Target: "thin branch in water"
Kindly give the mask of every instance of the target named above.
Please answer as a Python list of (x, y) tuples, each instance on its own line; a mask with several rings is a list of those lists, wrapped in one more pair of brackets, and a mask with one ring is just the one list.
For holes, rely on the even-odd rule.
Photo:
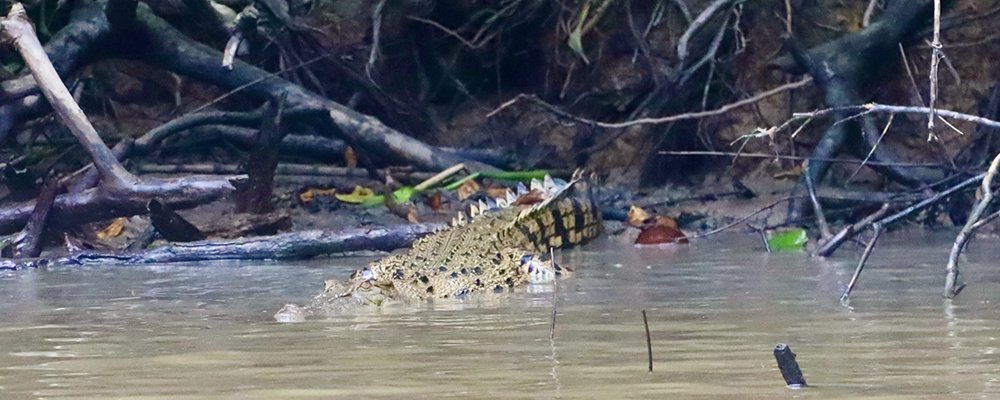
[[(1000, 152), (993, 159), (987, 171), (983, 177), (979, 191), (981, 198), (973, 207), (965, 224), (957, 236), (954, 243), (946, 265), (946, 278), (944, 292), (944, 297), (950, 299), (958, 295), (966, 284), (958, 284), (959, 270), (959, 260), (960, 253), (964, 249), (978, 227), (983, 214), (990, 205), (994, 196), (992, 181), (1000, 167)], [(993, 219), (991, 214), (987, 219)]]
[(648, 360), (648, 372), (651, 373), (653, 372), (653, 359), (651, 342), (651, 338), (647, 315), (646, 310), (642, 308), (642, 313), (643, 321), (645, 328), (647, 348)]
[(803, 175), (805, 178), (809, 196), (813, 206), (814, 212), (820, 231), (822, 239), (825, 240), (831, 239), (832, 235), (824, 213), (816, 194), (815, 186), (809, 171), (809, 161), (807, 160), (804, 164)]
[(729, 224), (706, 232), (688, 236), (688, 239), (695, 239), (702, 238), (716, 234), (731, 228), (748, 220), (758, 214), (774, 207), (779, 204), (795, 199), (801, 198), (804, 196), (789, 196), (775, 201)]
[(875, 245), (881, 234), (882, 229), (882, 225), (875, 223), (873, 225), (874, 235), (867, 245), (860, 259), (857, 267), (847, 287), (840, 298), (840, 303), (842, 306), (850, 308), (849, 303), (849, 298), (871, 253)]

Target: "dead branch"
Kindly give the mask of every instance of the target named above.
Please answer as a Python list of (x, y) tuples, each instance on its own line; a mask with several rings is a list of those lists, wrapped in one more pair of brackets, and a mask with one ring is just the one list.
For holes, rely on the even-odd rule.
[(849, 297), (859, 279), (860, 275), (880, 236), (882, 231), (882, 226), (876, 223), (872, 225), (873, 232), (873, 236), (866, 246), (853, 275), (848, 285), (840, 298), (841, 305), (849, 308)]
[[(217, 198), (234, 189), (228, 178), (193, 178), (164, 181), (141, 181), (123, 168), (115, 155), (104, 143), (58, 75), (37, 38), (23, 6), (15, 4), (8, 15), (0, 20), (0, 40), (14, 44), (47, 99), (59, 118), (70, 130), (73, 135), (89, 154), (101, 179), (101, 186), (86, 192), (61, 196), (56, 199), (53, 208), (53, 218), (61, 223), (93, 221), (112, 216), (128, 215), (144, 208), (144, 204), (154, 197), (159, 197), (170, 204), (190, 206)], [(34, 206), (30, 203), (20, 203), (0, 209), (0, 232), (12, 232), (27, 221)]]
[[(808, 73), (824, 91), (826, 106), (836, 108), (862, 103), (868, 96), (865, 86), (887, 66), (884, 55), (895, 51), (898, 43), (913, 37), (929, 19), (932, 5), (930, 0), (892, 2), (886, 9), (879, 20), (861, 30), (807, 50), (789, 36), (785, 42), (789, 55), (775, 61), (773, 65), (790, 73)], [(864, 153), (872, 152), (872, 159), (893, 162), (900, 159), (885, 146), (877, 146), (878, 129), (867, 115), (861, 115), (856, 126), (853, 121), (832, 124), (814, 148), (813, 156), (819, 158), (832, 158), (848, 143), (857, 144)], [(908, 186), (917, 186), (923, 183), (939, 180), (942, 176), (934, 170), (900, 169), (889, 166), (876, 166), (876, 170), (891, 179)], [(810, 171), (810, 179), (817, 184), (821, 183), (829, 166), (828, 162), (816, 161)], [(804, 200), (790, 203), (788, 215), (789, 220), (799, 220), (807, 207)], [(837, 121), (846, 121), (848, 116), (844, 111), (833, 114)]]
[(955, 239), (946, 267), (946, 276), (944, 292), (944, 298), (953, 298), (961, 292), (965, 284), (958, 284), (959, 270), (959, 256), (973, 236), (976, 229), (983, 225), (979, 223), (994, 197), (992, 186), (992, 181), (995, 176), (1000, 165), (1000, 154), (997, 154), (993, 159), (987, 171), (982, 179), (981, 185), (979, 190), (980, 198), (973, 207), (965, 224)]
[(248, 181), (237, 188), (236, 206), (237, 212), (249, 212), (255, 214), (262, 214), (274, 211), (274, 204), (272, 200), (274, 174), (277, 166), (281, 142), (288, 130), (282, 123), (286, 97), (283, 95), (269, 103), (268, 111), (263, 120), (257, 136), (257, 142), (247, 158), (242, 164), (244, 171), (248, 176)]
[(929, 168), (952, 169), (937, 163), (895, 162), (868, 161), (852, 158), (817, 158), (809, 156), (798, 156), (779, 154), (714, 151), (662, 151), (658, 154), (668, 155), (687, 156), (718, 156), (733, 157), (734, 160), (741, 157), (748, 158), (758, 158), (780, 160), (796, 160), (801, 161), (812, 160), (816, 160), (834, 163), (859, 164), (864, 163), (868, 165), (890, 165), (898, 167), (911, 168)]
[(212, 240), (184, 243), (176, 243), (137, 253), (98, 253), (90, 252), (76, 254), (57, 260), (55, 264), (87, 264), (91, 263), (136, 264), (186, 262), (218, 260), (278, 260), (301, 259), (327, 255), (368, 250), (389, 251), (408, 246), (413, 241), (442, 227), (442, 224), (414, 224), (383, 228), (360, 228), (336, 232), (316, 230), (295, 232), (270, 236), (263, 236), (226, 240)]
[(812, 78), (807, 77), (800, 80), (776, 87), (739, 101), (727, 104), (713, 110), (686, 113), (662, 117), (641, 118), (619, 122), (603, 122), (589, 119), (574, 115), (540, 99), (535, 95), (519, 94), (486, 115), (490, 117), (520, 101), (528, 101), (539, 106), (557, 116), (572, 121), (589, 126), (610, 129), (618, 129), (641, 125), (654, 125), (665, 124), (683, 120), (698, 119), (724, 114), (735, 109), (754, 104), (762, 100), (787, 91), (803, 87), (812, 82)]
[[(135, 167), (137, 172), (143, 174), (153, 173), (158, 174), (175, 174), (179, 173), (233, 175), (240, 173), (240, 166), (231, 164), (196, 163), (194, 164), (139, 164)], [(370, 177), (367, 171), (361, 168), (352, 168), (305, 164), (279, 163), (275, 171), (277, 175), (326, 176), (333, 178), (343, 178), (366, 179)], [(395, 179), (410, 182), (420, 182), (433, 176), (435, 174), (402, 169), (379, 169), (378, 174), (383, 175), (391, 175)]]
[(385, 125), (376, 118), (359, 113), (340, 104), (307, 91), (301, 87), (241, 61), (235, 61), (232, 71), (220, 68), (217, 61), (222, 57), (217, 51), (189, 39), (153, 13), (143, 4), (139, 4), (134, 32), (120, 32), (124, 36), (134, 40), (141, 38), (145, 45), (140, 49), (133, 49), (138, 57), (166, 69), (229, 89), (244, 87), (244, 94), (260, 100), (271, 100), (277, 93), (287, 92), (287, 108), (309, 110), (329, 124), (348, 142), (358, 149), (431, 170), (441, 170), (458, 163), (463, 163), (475, 170), (496, 170), (491, 166), (451, 154), (405, 135)]
[(40, 256), (42, 248), (41, 244), (44, 238), (47, 224), (48, 216), (55, 198), (61, 188), (59, 184), (53, 180), (49, 180), (43, 185), (33, 211), (24, 228), (17, 238), (13, 254), (13, 258), (31, 258)]

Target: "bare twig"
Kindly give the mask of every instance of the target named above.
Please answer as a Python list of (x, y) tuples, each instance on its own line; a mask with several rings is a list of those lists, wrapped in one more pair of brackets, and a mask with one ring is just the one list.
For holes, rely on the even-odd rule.
[(828, 257), (847, 240), (853, 237), (856, 233), (861, 231), (865, 227), (871, 225), (875, 221), (882, 217), (889, 209), (889, 202), (883, 204), (881, 208), (875, 212), (867, 216), (860, 221), (846, 226), (835, 235), (828, 240), (820, 241), (813, 255), (821, 257)]
[(879, 6), (880, 0), (870, 0), (868, 5), (863, 16), (862, 24), (863, 28), (869, 26), (876, 10)]
[(822, 240), (829, 240), (832, 236), (831, 232), (821, 205), (817, 197), (813, 181), (810, 174), (808, 173), (809, 163), (807, 160), (804, 164), (804, 170), (803, 174), (807, 187), (810, 199), (812, 203), (814, 212), (821, 235)]
[(1000, 165), (1000, 154), (997, 154), (993, 159), (981, 183), (979, 191), (980, 199), (973, 207), (965, 224), (957, 236), (950, 253), (946, 267), (946, 278), (944, 292), (944, 298), (955, 298), (966, 284), (958, 284), (959, 270), (959, 255), (972, 237), (977, 226), (983, 214), (990, 205), (994, 196), (992, 185), (992, 181)]
[[(929, 114), (932, 110), (928, 107), (904, 106), (880, 104), (876, 103), (869, 103), (861, 105), (856, 105), (841, 107), (835, 107), (793, 114), (792, 118), (777, 126), (768, 129), (768, 132), (772, 130), (776, 133), (788, 128), (795, 121), (824, 117), (839, 112), (852, 112), (860, 114), (867, 113), (887, 113), (910, 114)], [(937, 116), (956, 119), (994, 128), (1000, 128), (1000, 121), (969, 114), (949, 110), (935, 109), (934, 112)]]
[(647, 348), (648, 360), (648, 372), (651, 373), (653, 372), (653, 362), (651, 341), (651, 337), (650, 332), (646, 310), (642, 308), (642, 313), (643, 321), (645, 328)]
[(872, 226), (874, 233), (872, 238), (867, 245), (860, 259), (857, 267), (847, 287), (840, 298), (840, 303), (845, 307), (849, 307), (849, 297), (858, 280), (867, 260), (871, 254), (874, 247), (881, 234), (882, 226), (877, 223)]
[(15, 3), (6, 17), (0, 20), (0, 40), (11, 43), (15, 46), (37, 82), (40, 89), (61, 120), (85, 149), (94, 161), (103, 181), (110, 186), (125, 187), (136, 183), (137, 179), (124, 168), (101, 139), (97, 132), (62, 81), (49, 59), (37, 37), (24, 7), (19, 3)]
[(893, 122), (895, 114), (890, 114), (888, 120), (879, 137), (875, 143), (871, 148), (865, 158), (857, 168), (850, 176), (846, 181), (850, 181), (853, 177), (857, 175), (864, 166), (868, 163), (870, 159), (876, 151), (877, 148), (887, 133)]
[(703, 26), (710, 21), (713, 16), (722, 8), (729, 4), (734, 0), (716, 0), (705, 8), (695, 19), (689, 26), (679, 39), (677, 46), (677, 54), (679, 62), (683, 63), (687, 57), (688, 53), (688, 44), (696, 32)]
[(941, 0), (934, 0), (933, 33), (933, 37), (931, 45), (932, 49), (932, 53), (930, 71), (930, 82), (928, 122), (927, 124), (928, 132), (928, 141), (937, 138), (934, 132), (935, 122), (935, 109), (938, 92), (938, 68), (942, 55), (941, 50), (943, 46), (940, 40), (941, 20)]
[[(862, 160), (846, 158), (824, 158), (763, 153), (747, 153), (735, 152), (713, 151), (662, 151), (658, 154), (668, 155), (691, 156), (719, 156), (736, 157), (759, 158), (770, 158), (778, 160), (804, 160), (823, 161), (837, 163), (857, 164), (862, 163)], [(868, 161), (867, 165), (906, 167), (920, 168), (918, 167), (942, 168), (946, 168), (938, 163), (920, 163), (896, 162)]]
[(522, 100), (529, 101), (560, 117), (591, 126), (609, 129), (620, 129), (638, 125), (655, 124), (664, 124), (682, 120), (696, 119), (723, 114), (737, 108), (753, 104), (764, 99), (787, 91), (805, 86), (813, 81), (808, 77), (797, 81), (779, 86), (745, 99), (730, 103), (713, 110), (686, 113), (663, 117), (653, 118), (642, 118), (620, 122), (602, 122), (576, 116), (560, 109), (553, 105), (544, 101), (533, 95), (521, 94), (503, 104), (489, 113), (486, 117), (491, 117), (506, 108)]
[(803, 196), (789, 196), (770, 203), (747, 215), (738, 219), (731, 223), (715, 229), (705, 232), (687, 236), (688, 239), (694, 239), (707, 237), (722, 232), (746, 221), (758, 214), (774, 207), (775, 206), (784, 202), (802, 197)]

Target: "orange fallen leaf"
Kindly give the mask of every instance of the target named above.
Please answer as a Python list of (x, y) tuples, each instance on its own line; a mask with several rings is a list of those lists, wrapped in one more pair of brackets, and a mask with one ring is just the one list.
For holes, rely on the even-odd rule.
[(457, 190), (459, 200), (464, 200), (477, 193), (481, 190), (480, 185), (471, 179), (463, 183)]
[(486, 190), (487, 196), (491, 198), (505, 198), (508, 188), (502, 186), (494, 185), (490, 185)]
[(306, 204), (310, 203), (317, 197), (330, 197), (336, 194), (336, 188), (327, 189), (313, 188), (309, 188), (298, 194), (298, 199), (301, 204)]
[(107, 239), (117, 237), (121, 235), (124, 229), (124, 226), (128, 219), (121, 217), (114, 220), (105, 228), (95, 233), (99, 239)]

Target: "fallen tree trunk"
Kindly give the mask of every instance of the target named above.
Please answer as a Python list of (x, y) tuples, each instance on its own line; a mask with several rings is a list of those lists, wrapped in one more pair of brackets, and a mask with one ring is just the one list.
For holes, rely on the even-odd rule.
[(303, 259), (325, 255), (368, 250), (389, 251), (408, 246), (415, 240), (445, 226), (441, 224), (415, 224), (384, 228), (359, 228), (336, 232), (319, 230), (295, 232), (276, 235), (226, 240), (212, 240), (184, 243), (176, 243), (150, 250), (133, 253), (103, 253), (85, 252), (58, 259), (55, 264), (87, 264), (91, 263), (138, 264), (205, 261), (222, 260), (276, 260)]

